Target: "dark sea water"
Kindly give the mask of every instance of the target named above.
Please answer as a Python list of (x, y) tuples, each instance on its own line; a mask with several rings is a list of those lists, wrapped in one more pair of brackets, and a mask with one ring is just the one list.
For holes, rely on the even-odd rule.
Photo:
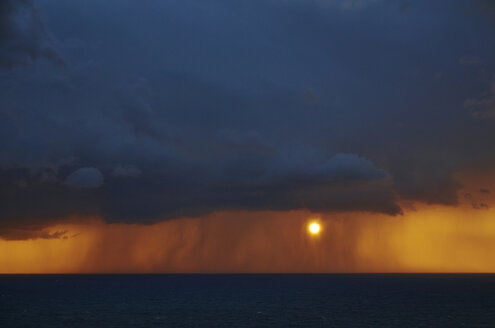
[(495, 275), (360, 275), (34, 275), (0, 276), (0, 327), (252, 327), (456, 327), (495, 327)]

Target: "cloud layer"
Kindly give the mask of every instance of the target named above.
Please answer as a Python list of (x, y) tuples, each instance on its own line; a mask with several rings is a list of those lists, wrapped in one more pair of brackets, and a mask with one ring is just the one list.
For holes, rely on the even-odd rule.
[(20, 227), (38, 229), (71, 215), (96, 214), (111, 222), (150, 222), (169, 218), (205, 214), (222, 209), (342, 211), (364, 211), (400, 215), (399, 201), (457, 205), (460, 185), (453, 174), (472, 164), (494, 161), (495, 122), (492, 118), (495, 46), (491, 39), (494, 31), (493, 16), (482, 14), (486, 2), (449, 1), (396, 3), (376, 1), (257, 1), (242, 3), (215, 1), (207, 7), (199, 1), (164, 2), (106, 1), (64, 2), (9, 0), (0, 4), (0, 231)]

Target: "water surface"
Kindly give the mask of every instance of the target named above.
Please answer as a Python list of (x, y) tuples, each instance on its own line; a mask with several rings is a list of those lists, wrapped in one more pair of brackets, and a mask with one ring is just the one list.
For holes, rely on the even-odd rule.
[(402, 327), (495, 327), (495, 275), (383, 275), (379, 274), (329, 275), (275, 275), (8, 275), (0, 276), (0, 327), (255, 327)]

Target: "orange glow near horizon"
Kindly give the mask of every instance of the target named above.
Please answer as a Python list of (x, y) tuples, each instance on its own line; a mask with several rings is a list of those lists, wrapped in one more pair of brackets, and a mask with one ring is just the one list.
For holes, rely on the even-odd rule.
[(467, 206), (461, 207), (423, 206), (407, 212), (403, 216), (393, 217), (363, 213), (331, 214), (321, 216), (321, 224), (325, 224), (325, 233), (314, 239), (308, 234), (308, 218), (314, 215), (306, 211), (265, 212), (232, 211), (215, 213), (203, 218), (186, 218), (161, 222), (151, 225), (125, 224), (109, 224), (94, 219), (86, 223), (59, 225), (50, 228), (51, 232), (67, 230), (69, 239), (43, 239), (16, 241), (0, 240), (0, 273), (100, 273), (172, 272), (411, 272), (495, 272), (495, 213), (495, 209), (475, 210)]

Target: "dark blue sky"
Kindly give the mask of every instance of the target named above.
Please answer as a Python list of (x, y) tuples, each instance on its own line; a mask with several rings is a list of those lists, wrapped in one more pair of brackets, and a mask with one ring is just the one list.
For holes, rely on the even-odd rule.
[(0, 6), (0, 236), (14, 226), (42, 227), (73, 214), (100, 214), (108, 221), (146, 222), (188, 215), (199, 215), (221, 209), (309, 209), (315, 211), (366, 211), (400, 215), (400, 201), (415, 201), (456, 206), (459, 183), (452, 174), (475, 165), (492, 166), (495, 156), (495, 3), (491, 1), (397, 1), (351, 0), (181, 1), (89, 0), (84, 1), (6, 0)]

